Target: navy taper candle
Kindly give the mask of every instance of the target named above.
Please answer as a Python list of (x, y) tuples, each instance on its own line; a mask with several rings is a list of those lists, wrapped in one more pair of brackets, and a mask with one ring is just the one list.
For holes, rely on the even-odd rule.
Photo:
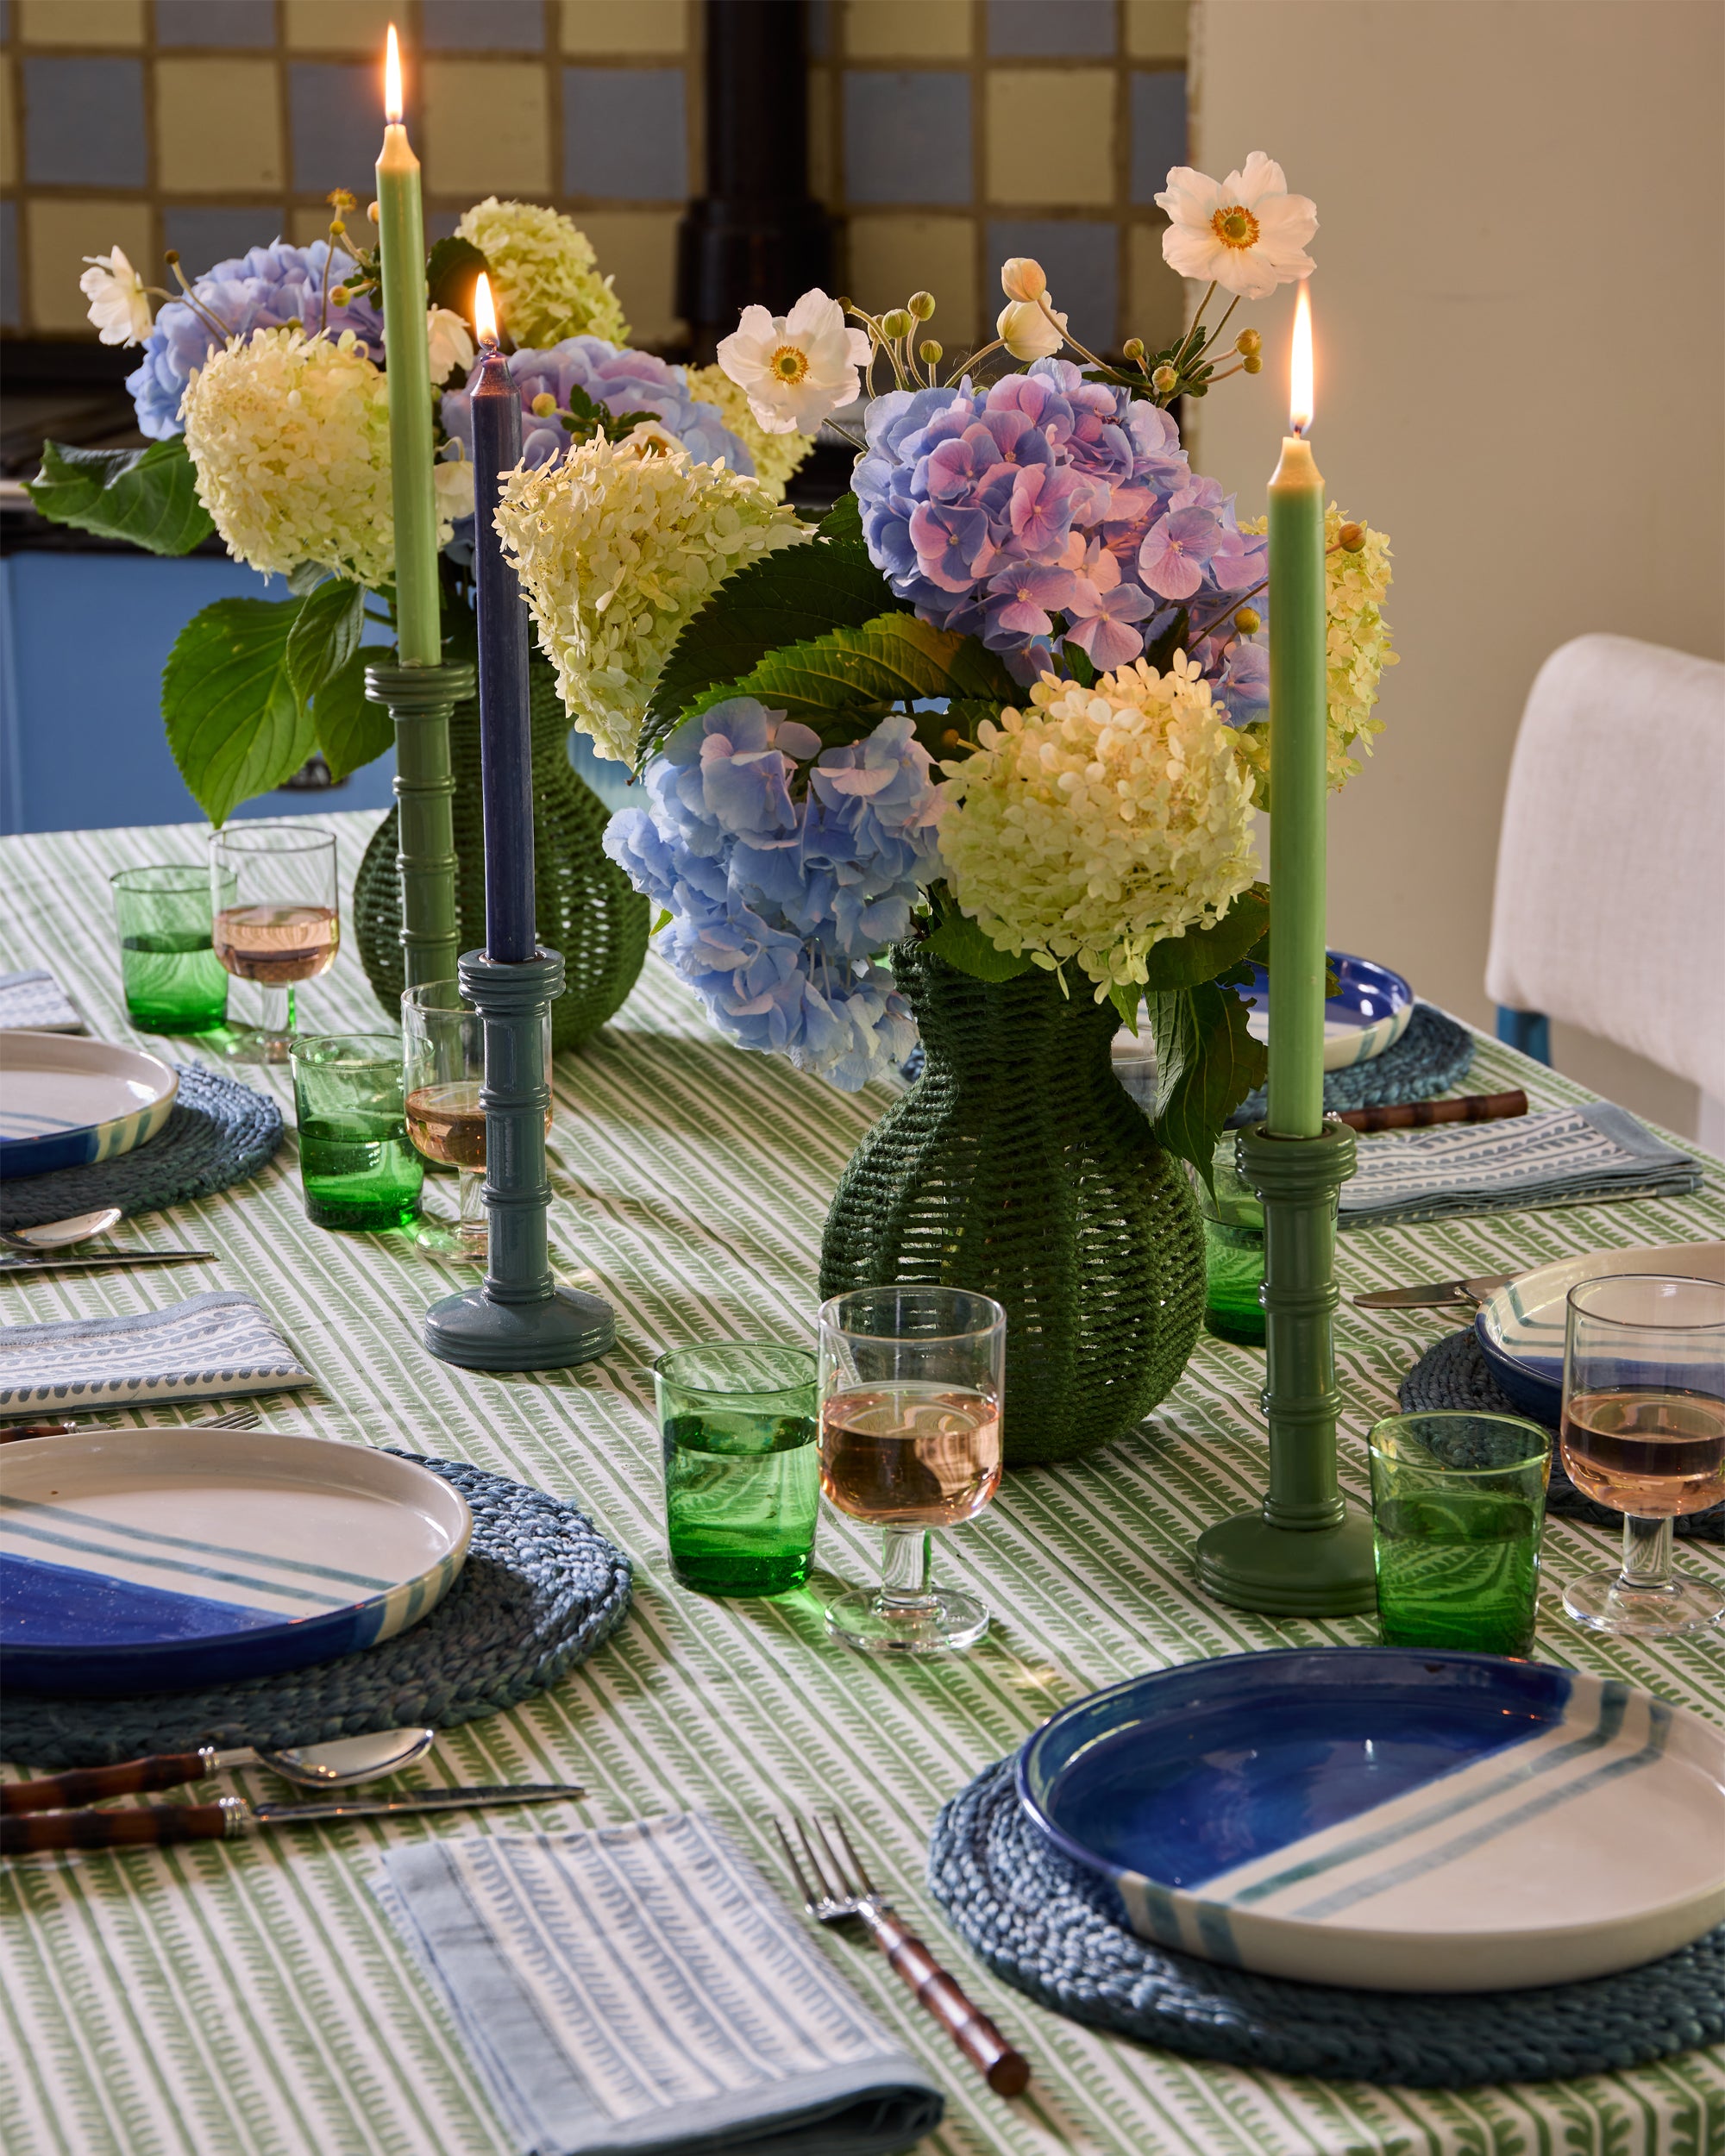
[(533, 958), (536, 950), (531, 787), (528, 611), (515, 572), (505, 559), (493, 519), (502, 475), (520, 463), (522, 406), (506, 361), (493, 341), (486, 341), (472, 400), (476, 510), (474, 538), (486, 874), (486, 954), (494, 963), (517, 963)]

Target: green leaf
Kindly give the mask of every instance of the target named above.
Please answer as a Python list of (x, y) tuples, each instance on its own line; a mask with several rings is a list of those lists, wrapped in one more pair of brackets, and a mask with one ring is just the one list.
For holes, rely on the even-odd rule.
[(299, 598), (306, 597), (333, 574), (324, 565), (314, 562), (302, 562), (287, 573), (286, 580), (289, 596)]
[(452, 235), (437, 240), (430, 250), (426, 268), (428, 298), (432, 304), (448, 307), (471, 321), (474, 293), (478, 275), (488, 267), (485, 254), (469, 241)]
[(1136, 1036), (1138, 1031), (1138, 1016), (1144, 993), (1137, 983), (1116, 983), (1110, 985), (1109, 995), (1120, 1015), (1122, 1025)]
[(1231, 988), (1213, 981), (1189, 988), (1152, 992), (1147, 999), (1157, 1060), (1157, 1087), (1155, 1118), (1157, 1139), (1168, 1150), (1193, 1163), (1210, 1188), (1214, 1152), (1232, 1111), (1266, 1079), (1267, 1050), (1247, 1031), (1248, 1008)]
[(1220, 920), (1208, 930), (1196, 931), (1156, 943), (1147, 956), (1147, 992), (1189, 988), (1215, 979), (1260, 955), (1260, 947), (1268, 932), (1270, 912), (1268, 885), (1257, 883), (1238, 896)]
[(367, 662), (384, 655), (384, 646), (356, 647), (344, 664), (317, 688), (310, 711), (317, 743), (335, 779), (339, 780), (383, 754), (393, 744), (393, 725), (388, 708), (366, 698), (365, 676)]
[(346, 667), (358, 648), (365, 624), (365, 590), (355, 583), (331, 579), (314, 589), (300, 604), (286, 637), (287, 676), (303, 712), (323, 686)]
[(605, 404), (594, 400), (577, 384), (572, 384), (568, 392), (568, 411), (559, 415), (561, 424), (577, 442), (587, 442), (599, 436), (612, 441), (624, 440), (638, 424), (656, 423), (659, 415), (647, 411), (635, 411), (617, 415)]
[[(772, 650), (740, 680), (715, 685), (694, 702), (695, 711), (731, 695), (754, 695), (799, 718), (867, 707), (879, 711), (895, 703), (945, 697), (959, 693), (952, 666), (967, 641), (907, 613), (882, 615), (857, 627), (839, 627), (825, 635)], [(985, 672), (972, 661), (970, 672)]]
[(51, 521), (129, 542), (160, 555), (184, 555), (212, 534), (215, 526), (197, 496), (195, 469), (181, 436), (137, 449), (111, 450), (83, 449), (45, 441), (41, 469), (26, 490), (36, 508)]
[(931, 893), (937, 905), (938, 923), (927, 938), (927, 948), (960, 970), (989, 982), (1010, 980), (1029, 970), (1033, 962), (1029, 957), (1004, 951), (994, 945), (977, 921), (954, 905), (944, 887), (937, 885)]
[(213, 824), (221, 825), (238, 803), (280, 785), (308, 759), (317, 743), (314, 724), (296, 698), (287, 670), (287, 640), (303, 601), (231, 599), (215, 602), (192, 618), (177, 638), (164, 670), (162, 703), (170, 748), (189, 788)]
[(1147, 646), (1143, 656), (1147, 664), (1159, 673), (1166, 673), (1176, 650), (1184, 650), (1189, 630), (1189, 617), (1187, 610), (1183, 606), (1177, 611), (1172, 622)]
[(860, 501), (853, 491), (847, 489), (818, 524), (817, 530), (822, 539), (830, 541), (843, 540), (859, 545), (863, 544)]

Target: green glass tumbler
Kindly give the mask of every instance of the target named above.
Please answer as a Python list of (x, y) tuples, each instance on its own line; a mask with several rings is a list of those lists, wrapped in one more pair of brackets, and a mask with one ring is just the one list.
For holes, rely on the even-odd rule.
[(682, 1584), (701, 1593), (733, 1597), (776, 1595), (800, 1587), (807, 1581), (819, 1505), (816, 1356), (808, 1349), (729, 1341), (679, 1349), (661, 1355), (653, 1364), (663, 1449), (668, 1546), (674, 1574)]
[(1394, 1414), (1376, 1425), (1369, 1439), (1380, 1632), (1385, 1645), (1473, 1651), (1513, 1656), (1527, 1654), (1534, 1632), (1540, 1543), (1552, 1452), (1551, 1436), (1538, 1425), (1513, 1417), (1459, 1411)]
[(120, 943), (122, 981), (129, 1017), (141, 1030), (163, 1035), (199, 1034), (220, 1029), (226, 1021), (229, 976), (214, 952), (212, 926), (215, 907), (210, 869), (204, 864), (166, 863), (121, 869), (110, 877)]
[(1265, 1340), (1265, 1323), (1260, 1293), (1264, 1274), (1264, 1207), (1257, 1195), (1239, 1173), (1235, 1155), (1235, 1133), (1227, 1131), (1216, 1146), (1212, 1163), (1213, 1188), (1208, 1188), (1195, 1170), (1190, 1175), (1202, 1223), (1206, 1255), (1205, 1330), (1233, 1344), (1262, 1346)]
[(338, 1230), (378, 1230), (405, 1226), (417, 1218), (424, 1169), (409, 1138), (405, 1113), (402, 1044), (396, 1034), (296, 1037), (291, 1049), (305, 1212), (315, 1225)]

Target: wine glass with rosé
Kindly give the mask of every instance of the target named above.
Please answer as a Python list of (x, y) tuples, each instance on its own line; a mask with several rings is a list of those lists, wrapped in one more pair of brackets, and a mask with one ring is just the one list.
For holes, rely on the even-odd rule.
[[(476, 1007), (462, 995), (458, 980), (445, 979), (405, 990), (402, 998), (406, 1124), (412, 1144), (425, 1159), (458, 1171), (458, 1217), (454, 1224), (423, 1218), (414, 1232), (421, 1246), (443, 1255), (483, 1263), (488, 1258), (488, 1222), (481, 1195), (486, 1160), (486, 1118), (481, 1098), (485, 1071), (485, 1022)], [(552, 1131), (550, 1025), (541, 1021), (547, 1101), (544, 1126), (548, 1138)]]
[(885, 1530), (881, 1586), (850, 1592), (828, 1606), (825, 1620), (833, 1634), (859, 1651), (882, 1655), (928, 1653), (969, 1648), (987, 1633), (990, 1614), (975, 1596), (932, 1584), (930, 1532), (969, 1520), (992, 1501), (1000, 1485), (1006, 1319), (1000, 1305), (981, 1294), (939, 1286), (898, 1284), (850, 1291), (828, 1300), (819, 1312), (820, 1465), (823, 1492), (839, 1511)]
[(1725, 1613), (1725, 1596), (1703, 1578), (1672, 1572), (1673, 1521), (1725, 1501), (1725, 1283), (1697, 1278), (1638, 1274), (1603, 1276), (1576, 1285), (1567, 1295), (1565, 1376), (1560, 1442), (1563, 1466), (1583, 1495), (1625, 1514), (1622, 1567), (1572, 1581), (1563, 1592), (1564, 1609), (1584, 1626), (1613, 1634), (1650, 1639), (1690, 1632), (1716, 1624)]
[(224, 1052), (241, 1062), (279, 1063), (287, 1060), (297, 1021), (295, 998), (298, 985), (324, 973), (334, 963), (339, 943), (336, 841), (332, 833), (301, 822), (235, 822), (210, 835), (214, 955), (229, 975), (257, 984), (262, 994), (261, 1022), (253, 1026), (233, 1026)]

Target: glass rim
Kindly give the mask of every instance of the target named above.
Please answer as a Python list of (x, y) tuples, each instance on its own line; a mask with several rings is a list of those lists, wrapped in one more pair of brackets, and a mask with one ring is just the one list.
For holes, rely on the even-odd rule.
[(301, 842), (298, 848), (282, 847), (273, 850), (310, 850), (318, 846), (335, 847), (335, 834), (327, 829), (293, 819), (248, 819), (229, 824), (210, 833), (207, 843), (212, 851), (219, 846), (233, 846), (235, 850), (247, 850), (242, 842), (247, 836), (267, 832), (289, 834)]
[(1537, 1447), (1515, 1458), (1473, 1467), (1453, 1466), (1439, 1461), (1438, 1469), (1443, 1475), (1458, 1478), (1505, 1474), (1552, 1457), (1556, 1442), (1552, 1433), (1529, 1418), (1488, 1410), (1467, 1409), (1401, 1410), (1379, 1419), (1366, 1433), (1369, 1454), (1394, 1463), (1393, 1455), (1378, 1443), (1380, 1432), (1420, 1422), (1482, 1422), (1527, 1432), (1539, 1442)]
[(192, 880), (184, 884), (153, 887), (166, 892), (185, 891), (208, 893), (210, 870), (209, 862), (193, 863), (178, 862), (132, 865), (111, 872), (109, 878), (111, 886), (129, 889), (151, 887), (133, 885), (126, 880), (135, 877), (182, 874)]
[[(961, 1288), (938, 1282), (889, 1282), (845, 1290), (823, 1301), (817, 1314), (819, 1330), (860, 1339), (928, 1346), (981, 1338), (1004, 1329), (1007, 1316), (1002, 1305), (980, 1290)], [(987, 1307), (994, 1314), (988, 1323), (945, 1332), (875, 1332), (843, 1322), (836, 1314), (839, 1305), (856, 1298), (898, 1291), (965, 1296)]]
[(289, 1054), (294, 1060), (319, 1048), (362, 1042), (374, 1044), (383, 1052), (365, 1061), (376, 1063), (391, 1062), (399, 1069), (404, 1053), (398, 1035), (354, 1031), (348, 1032), (306, 1033), (294, 1035), (290, 1041)]
[[(479, 1007), (466, 996), (456, 976), (447, 976), (432, 981), (418, 983), (404, 988), (400, 996), (401, 1008), (446, 1016), (481, 1016)], [(418, 1000), (433, 990), (454, 989), (458, 999), (455, 1006), (436, 1006), (423, 1003)]]
[(1565, 1312), (1586, 1319), (1590, 1324), (1615, 1326), (1622, 1330), (1666, 1333), (1696, 1332), (1725, 1329), (1725, 1302), (1722, 1302), (1721, 1314), (1714, 1318), (1668, 1323), (1648, 1318), (1616, 1318), (1606, 1313), (1587, 1309), (1577, 1298), (1590, 1290), (1623, 1283), (1655, 1282), (1666, 1284), (1702, 1287), (1725, 1299), (1725, 1282), (1678, 1273), (1622, 1273), (1597, 1275), (1577, 1283), (1565, 1292)]
[[(692, 1343), (662, 1351), (650, 1364), (654, 1376), (683, 1394), (706, 1399), (777, 1399), (814, 1387), (819, 1379), (819, 1358), (815, 1350), (786, 1343), (733, 1339)], [(746, 1385), (696, 1385), (674, 1376), (666, 1366), (680, 1357), (740, 1349), (806, 1358), (807, 1376), (790, 1382), (752, 1388)]]

